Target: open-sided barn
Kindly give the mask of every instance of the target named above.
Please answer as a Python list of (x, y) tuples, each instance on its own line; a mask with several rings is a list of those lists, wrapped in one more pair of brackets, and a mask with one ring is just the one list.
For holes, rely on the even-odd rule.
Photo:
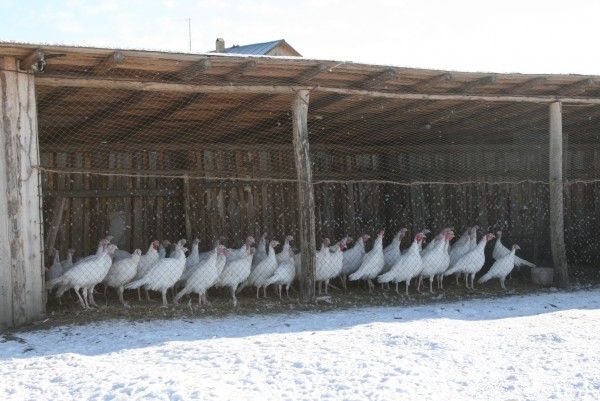
[(528, 75), (439, 71), (293, 58), (193, 54), (0, 43), (0, 124), (4, 151), (0, 156), (0, 211), (4, 229), (0, 231), (0, 326), (12, 326), (37, 319), (45, 313), (44, 266), (53, 263), (48, 251), (56, 247), (62, 256), (72, 247), (80, 256), (92, 253), (100, 239), (111, 233), (120, 249), (146, 248), (152, 239), (200, 238), (200, 249), (206, 249), (221, 235), (234, 245), (250, 235), (281, 238), (291, 233), (303, 256), (301, 294), (308, 299), (314, 296), (313, 253), (322, 236), (333, 238), (386, 228), (390, 238), (399, 227), (439, 229), (450, 225), (458, 229), (475, 223), (487, 230), (506, 229), (511, 241), (520, 243), (524, 256), (540, 263), (553, 262), (558, 284), (567, 284), (567, 263), (589, 264), (599, 256), (596, 214), (600, 211), (600, 145), (600, 78), (570, 75)]

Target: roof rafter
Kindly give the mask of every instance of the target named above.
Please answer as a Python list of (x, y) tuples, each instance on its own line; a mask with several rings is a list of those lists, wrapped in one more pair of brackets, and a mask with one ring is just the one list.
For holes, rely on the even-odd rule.
[(562, 87), (556, 92), (560, 95), (572, 95), (570, 96), (579, 95), (584, 93), (588, 90), (595, 85), (595, 81), (591, 78), (587, 78)]
[(478, 79), (467, 82), (462, 85), (458, 88), (457, 88), (452, 92), (457, 93), (465, 94), (471, 92), (478, 87), (493, 84), (497, 79), (495, 75), (489, 75)]
[(106, 57), (94, 66), (88, 71), (87, 75), (103, 75), (119, 64), (123, 63), (125, 59), (125, 55), (119, 51), (115, 51)]
[(445, 73), (438, 75), (418, 82), (412, 86), (412, 91), (418, 92), (435, 86), (440, 83), (451, 81), (453, 80), (453, 75), (450, 73)]
[(249, 60), (233, 68), (225, 77), (225, 81), (234, 81), (238, 79), (248, 72), (256, 68), (257, 68), (258, 64), (256, 60)]
[(168, 78), (173, 78), (181, 81), (188, 82), (192, 80), (204, 72), (211, 68), (212, 64), (209, 58), (204, 57), (200, 59), (185, 67), (176, 73), (168, 75)]
[(398, 73), (392, 68), (387, 68), (382, 71), (377, 72), (364, 80), (356, 84), (356, 86), (365, 89), (372, 88), (385, 82), (389, 81), (398, 77)]
[[(170, 117), (176, 113), (186, 108), (207, 96), (206, 94), (198, 93), (193, 93), (191, 94), (183, 95), (173, 102), (167, 107), (152, 115), (140, 121), (135, 125), (128, 128), (125, 133), (119, 133), (117, 137), (125, 135), (127, 136), (134, 135), (144, 130), (148, 129), (155, 124)], [(111, 136), (108, 141), (115, 139), (115, 136)]]
[(309, 81), (316, 76), (329, 69), (325, 63), (320, 63), (308, 69), (296, 76), (295, 81), (301, 84), (305, 84)]

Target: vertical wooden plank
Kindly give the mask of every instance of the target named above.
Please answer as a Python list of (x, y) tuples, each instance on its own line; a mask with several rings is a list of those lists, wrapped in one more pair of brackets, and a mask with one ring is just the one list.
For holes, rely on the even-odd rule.
[[(272, 213), (270, 205), (270, 187), (268, 183), (264, 182), (261, 185), (261, 201), (262, 223), (262, 230), (260, 231), (272, 232)], [(261, 177), (268, 177), (269, 161), (269, 154), (264, 151), (259, 151), (259, 168)], [(258, 235), (263, 234), (261, 233), (257, 233)]]
[[(420, 184), (410, 184), (411, 204), (413, 223), (413, 227), (416, 231), (425, 228), (425, 218), (423, 186)], [(411, 182), (415, 182), (418, 181), (416, 167), (418, 166), (416, 156), (411, 154), (409, 157), (409, 162), (408, 166)]]
[[(151, 238), (144, 238), (144, 218), (143, 214), (144, 202), (150, 200), (147, 198), (143, 198), (138, 196), (133, 199), (133, 207), (132, 248), (139, 248), (145, 251), (146, 246), (145, 242), (150, 242)], [(143, 157), (141, 152), (139, 152), (134, 155), (135, 159), (134, 165), (137, 170), (143, 170)], [(144, 179), (140, 177), (135, 177), (135, 189), (142, 189)]]
[[(67, 248), (71, 247), (75, 249), (82, 249), (83, 239), (84, 234), (83, 231), (83, 198), (76, 197), (71, 200), (70, 239), (70, 244), (62, 244), (61, 250), (65, 255)], [(83, 188), (83, 174), (74, 174), (72, 177), (72, 190), (77, 191), (81, 191)], [(73, 154), (73, 166), (76, 168), (83, 168), (83, 156), (80, 152)]]
[(185, 234), (188, 241), (192, 241), (192, 232), (191, 211), (190, 188), (190, 178), (186, 175), (183, 179), (183, 200), (185, 219)]
[(300, 282), (300, 296), (303, 301), (312, 301), (315, 296), (315, 262), (314, 258), (316, 250), (315, 221), (315, 208), (309, 147), (307, 118), (308, 110), (309, 90), (299, 90), (294, 98), (292, 106), (294, 157), (298, 180), (298, 204), (300, 233), (299, 241), (302, 264)]
[(555, 277), (558, 286), (565, 288), (568, 286), (568, 270), (564, 240), (563, 189), (563, 160), (562, 115), (562, 106), (560, 102), (552, 102), (549, 107), (550, 119), (549, 128), (550, 134), (549, 153), (550, 223), (550, 232), (552, 256), (556, 277)]
[(41, 318), (45, 311), (45, 302), (42, 235), (42, 215), (39, 190), (40, 182), (39, 172), (35, 166), (39, 165), (37, 114), (33, 74), (19, 71), (16, 58), (5, 57), (0, 59), (0, 221), (0, 256), (3, 260), (0, 264), (0, 328), (21, 325)]
[[(85, 198), (83, 205), (83, 228), (82, 226), (83, 234), (83, 242), (82, 249), (78, 249), (77, 252), (84, 253), (91, 247), (91, 235), (90, 231), (91, 209), (92, 202), (91, 202), (90, 198)], [(87, 152), (83, 154), (84, 162), (84, 167), (87, 169), (91, 168), (91, 159), (90, 154)], [(90, 188), (90, 175), (86, 174), (83, 178), (84, 184), (84, 189), (89, 190)]]

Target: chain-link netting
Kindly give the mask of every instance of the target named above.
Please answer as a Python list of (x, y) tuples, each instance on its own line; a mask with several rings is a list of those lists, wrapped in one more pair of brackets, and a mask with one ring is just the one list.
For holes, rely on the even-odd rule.
[[(298, 179), (294, 156), (291, 104), (295, 94), (261, 94), (212, 89), (208, 92), (45, 86), (37, 88), (48, 290), (67, 303), (67, 291), (84, 305), (94, 302), (93, 293), (108, 288), (102, 296), (130, 305), (161, 296), (164, 304), (198, 295), (200, 301), (234, 302), (268, 296), (297, 298), (303, 262), (299, 255)], [(314, 278), (317, 295), (393, 291), (406, 295), (447, 289), (504, 288), (516, 265), (519, 280), (529, 281), (532, 266), (553, 266), (550, 242), (548, 103), (445, 99), (417, 100), (321, 91), (315, 86), (311, 91), (307, 120), (315, 206)], [(569, 261), (574, 266), (592, 264), (596, 256), (599, 164), (598, 127), (599, 106), (564, 106), (565, 157), (565, 235)], [(295, 79), (277, 78), (277, 70), (262, 75), (249, 61), (229, 70), (215, 61), (188, 67), (178, 74), (141, 75), (137, 69), (117, 68), (112, 76), (119, 79), (190, 82), (197, 84), (234, 81), (243, 75), (246, 83), (293, 85), (327, 71), (322, 67), (297, 71)], [(494, 81), (440, 79), (437, 93), (506, 93), (489, 87)], [(357, 87), (369, 87), (369, 82), (358, 79)], [(421, 88), (419, 82), (411, 82), (414, 92)], [(208, 67), (215, 76), (202, 75)]]

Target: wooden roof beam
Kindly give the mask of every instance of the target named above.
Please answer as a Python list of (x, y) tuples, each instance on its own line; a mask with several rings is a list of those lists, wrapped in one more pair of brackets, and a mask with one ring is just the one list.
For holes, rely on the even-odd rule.
[(294, 78), (295, 82), (302, 84), (306, 83), (316, 76), (329, 69), (325, 63), (320, 63), (309, 68)]
[(44, 112), (53, 106), (61, 102), (66, 98), (71, 95), (77, 92), (80, 88), (64, 87), (58, 87), (51, 90), (47, 95), (42, 98), (38, 99), (38, 105), (37, 109), (39, 114)]
[(481, 86), (489, 85), (494, 83), (497, 79), (495, 75), (490, 75), (471, 81), (467, 82), (460, 87), (454, 90), (453, 92), (463, 94), (471, 92), (477, 88)]
[(600, 104), (600, 97), (577, 97), (546, 95), (525, 96), (494, 94), (469, 94), (447, 93), (434, 94), (424, 93), (391, 92), (351, 88), (323, 86), (311, 87), (301, 87), (290, 85), (237, 85), (231, 84), (209, 85), (148, 81), (144, 80), (108, 79), (96, 79), (92, 77), (56, 76), (50, 76), (38, 75), (36, 79), (36, 86), (53, 87), (78, 87), (108, 89), (136, 90), (169, 93), (223, 93), (252, 94), (291, 95), (299, 89), (307, 89), (317, 93), (335, 94), (341, 97), (346, 96), (366, 96), (401, 100), (442, 101), (461, 101), (531, 103), (548, 104), (552, 102), (560, 101), (565, 104)]
[(84, 134), (89, 128), (111, 117), (123, 110), (124, 106), (132, 106), (139, 103), (148, 97), (148, 93), (140, 92), (135, 92), (122, 99), (114, 102), (106, 107), (95, 112), (88, 116), (81, 122), (74, 124), (70, 127), (52, 133), (44, 138), (44, 142), (49, 143), (53, 143), (61, 138), (60, 137), (64, 135), (68, 135), (71, 138), (80, 134)]
[(547, 77), (537, 77), (532, 79), (531, 79), (518, 84), (514, 85), (510, 88), (502, 91), (501, 93), (506, 94), (515, 94), (517, 95), (547, 83), (548, 80)]
[[(250, 110), (260, 106), (272, 98), (270, 95), (260, 94), (262, 95), (256, 95), (242, 104), (229, 110), (227, 110), (221, 113), (216, 117), (203, 124), (207, 129), (212, 129), (226, 121), (235, 119), (242, 114)], [(215, 142), (218, 142), (231, 136), (231, 133), (227, 133), (222, 135), (218, 135)], [(248, 132), (248, 129), (244, 130), (237, 130), (237, 133), (244, 132)]]
[(128, 136), (135, 135), (141, 131), (148, 129), (155, 124), (161, 121), (169, 118), (176, 113), (186, 108), (207, 96), (206, 94), (198, 93), (193, 93), (185, 95), (174, 101), (167, 107), (154, 114), (143, 119), (138, 124), (134, 125), (127, 130), (126, 133), (119, 133), (108, 138), (107, 142), (118, 138), (124, 135)]
[(119, 51), (115, 51), (106, 57), (104, 59), (94, 66), (88, 71), (88, 75), (103, 75), (105, 74), (117, 65), (122, 63), (126, 59), (123, 53)]
[(372, 88), (385, 82), (389, 81), (398, 77), (398, 73), (392, 68), (388, 68), (376, 73), (362, 81), (355, 86), (365, 89)]
[(22, 59), (19, 59), (19, 68), (23, 70), (28, 71), (32, 70), (35, 72), (43, 72), (46, 64), (45, 55), (44, 51), (38, 48), (34, 50)]
[(258, 64), (255, 60), (249, 60), (244, 63), (233, 68), (231, 72), (226, 75), (225, 80), (228, 81), (234, 81), (238, 79), (248, 72), (256, 68)]
[(562, 86), (557, 92), (557, 94), (562, 95), (571, 95), (571, 96), (583, 94), (593, 86), (595, 85), (595, 81), (591, 78), (587, 78), (566, 86)]
[(412, 86), (412, 90), (416, 92), (421, 91), (425, 89), (429, 89), (436, 86), (437, 84), (450, 81), (454, 78), (451, 73), (444, 73), (421, 81)]
[(174, 79), (183, 81), (188, 82), (192, 80), (209, 69), (211, 68), (212, 64), (209, 58), (203, 58), (194, 62), (188, 66), (185, 67), (178, 72), (172, 75)]

